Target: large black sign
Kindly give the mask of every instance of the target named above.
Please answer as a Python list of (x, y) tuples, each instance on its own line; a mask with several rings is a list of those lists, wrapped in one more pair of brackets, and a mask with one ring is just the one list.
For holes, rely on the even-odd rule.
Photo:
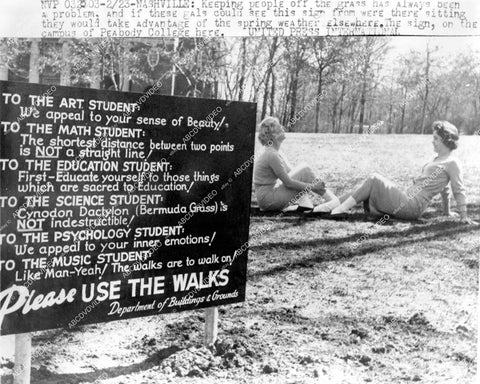
[(1, 174), (0, 221), (0, 316), (1, 334), (10, 334), (187, 310), (243, 301), (245, 296), (248, 230), (256, 104), (142, 94), (5, 82), (0, 82), (0, 170)]

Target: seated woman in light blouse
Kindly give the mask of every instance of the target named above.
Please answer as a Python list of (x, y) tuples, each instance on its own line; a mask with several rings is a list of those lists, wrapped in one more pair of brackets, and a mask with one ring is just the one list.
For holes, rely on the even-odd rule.
[(450, 211), (450, 190), (448, 185), (450, 184), (462, 221), (477, 224), (467, 218), (466, 193), (463, 181), (461, 162), (452, 153), (458, 146), (459, 135), (456, 127), (447, 121), (435, 121), (433, 125), (433, 148), (437, 155), (432, 161), (424, 165), (420, 177), (414, 180), (414, 184), (405, 192), (398, 188), (393, 182), (378, 174), (373, 174), (360, 185), (357, 189), (341, 198), (342, 203), (337, 206), (331, 211), (332, 215), (346, 213), (358, 203), (363, 202), (366, 210), (371, 213), (379, 215), (387, 214), (393, 217), (404, 219), (418, 219), (426, 209), (435, 195), (442, 194), (444, 213), (448, 215), (452, 215)]
[[(309, 196), (310, 191), (322, 196), (327, 202), (324, 209), (329, 211), (340, 203), (337, 197), (330, 191), (326, 189), (324, 182), (319, 179), (308, 165), (303, 164), (293, 169), (289, 162), (279, 149), (285, 138), (285, 131), (276, 117), (267, 117), (260, 123), (258, 139), (265, 148), (263, 152), (255, 161), (253, 175), (253, 180), (256, 197), (261, 210), (288, 210), (300, 208), (309, 209), (314, 208)], [(327, 203), (335, 203), (331, 207)]]

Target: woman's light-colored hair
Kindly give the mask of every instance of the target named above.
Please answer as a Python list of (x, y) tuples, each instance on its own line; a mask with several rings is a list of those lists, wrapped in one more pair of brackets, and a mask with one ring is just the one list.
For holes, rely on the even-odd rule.
[(282, 131), (282, 127), (278, 119), (274, 117), (269, 116), (264, 118), (259, 125), (259, 133), (258, 138), (261, 144), (265, 146), (270, 144), (275, 135)]

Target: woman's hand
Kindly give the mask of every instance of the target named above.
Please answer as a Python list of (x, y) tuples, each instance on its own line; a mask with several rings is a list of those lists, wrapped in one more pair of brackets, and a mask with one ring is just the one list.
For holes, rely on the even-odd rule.
[(479, 225), (479, 223), (467, 217), (466, 215), (457, 213), (458, 212), (450, 211), (448, 212), (444, 212), (445, 216), (456, 219), (462, 223), (472, 225)]
[(459, 216), (460, 215), (456, 212), (451, 211), (449, 210), (444, 212), (444, 216), (450, 217), (453, 218), (458, 218)]
[(319, 181), (321, 182), (316, 183), (314, 187), (312, 187), (312, 191), (320, 195), (323, 195), (325, 192), (325, 183), (323, 181)]
[(461, 223), (470, 225), (474, 225), (476, 226), (480, 224), (478, 222), (471, 219), (472, 218), (465, 217), (461, 217), (460, 220)]
[(462, 223), (472, 225), (478, 225), (479, 223), (469, 218), (468, 219), (466, 205), (463, 205), (459, 207), (459, 215), (460, 219), (458, 220)]

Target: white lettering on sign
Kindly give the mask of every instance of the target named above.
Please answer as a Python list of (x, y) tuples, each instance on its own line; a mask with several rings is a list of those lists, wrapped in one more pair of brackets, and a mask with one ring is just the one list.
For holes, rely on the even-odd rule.
[(24, 286), (18, 286), (14, 285), (0, 293), (0, 326), (2, 325), (5, 315), (15, 312), (22, 308), (22, 314), (26, 314), (32, 310), (36, 311), (42, 308), (51, 307), (55, 305), (60, 305), (66, 302), (70, 303), (74, 301), (74, 298), (77, 291), (75, 288), (70, 289), (67, 294), (66, 289), (62, 289), (58, 292), (52, 291), (46, 294), (35, 294), (35, 290), (30, 291)]

